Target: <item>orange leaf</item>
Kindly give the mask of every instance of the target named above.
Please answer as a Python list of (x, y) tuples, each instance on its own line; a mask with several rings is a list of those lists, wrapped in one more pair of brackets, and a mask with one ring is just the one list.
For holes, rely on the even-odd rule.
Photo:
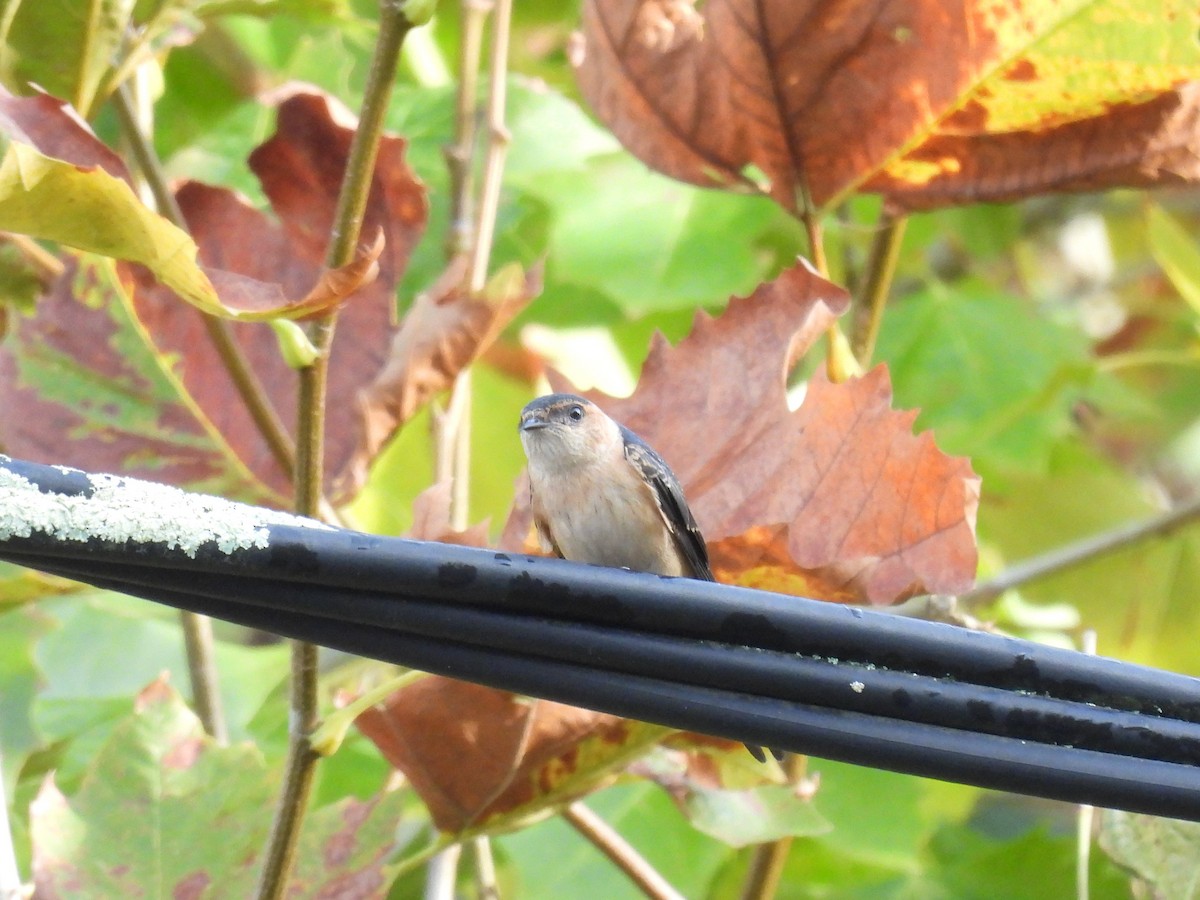
[[(726, 580), (837, 600), (864, 599), (881, 605), (921, 592), (954, 593), (972, 582), (976, 561), (974, 526), (979, 484), (966, 460), (940, 454), (928, 433), (914, 438), (910, 429), (916, 413), (892, 411), (890, 383), (884, 366), (839, 386), (814, 376), (800, 410), (788, 411), (785, 380), (794, 363), (847, 305), (846, 294), (800, 263), (744, 299), (735, 299), (718, 319), (698, 314), (692, 333), (675, 348), (656, 338), (634, 395), (624, 400), (592, 394), (592, 399), (659, 449), (677, 474), (710, 547), (714, 568)], [(528, 531), (526, 505), (520, 497), (503, 535), (509, 547), (520, 546)]]
[[(1055, 190), (1095, 190), (1103, 187), (1193, 183), (1200, 179), (1194, 132), (1200, 107), (1195, 31), (1175, 24), (1182, 13), (1146, 12), (1128, 41), (1107, 21), (1114, 13), (1104, 4), (920, 0), (590, 0), (584, 3), (583, 34), (573, 58), (583, 95), (629, 150), (651, 166), (675, 178), (708, 187), (762, 188), (780, 205), (797, 212), (805, 193), (826, 208), (857, 189), (879, 191), (903, 209), (1014, 198)], [(1128, 46), (1162, 46), (1153, 58), (1133, 60)]]
[(522, 699), (493, 689), (439, 677), (427, 677), (390, 696), (384, 709), (374, 708), (362, 714), (355, 723), (378, 747), (391, 764), (405, 773), (428, 806), (438, 828), (452, 833), (484, 822), (492, 816), (530, 803), (537, 797), (554, 791), (556, 783), (566, 781), (578, 766), (578, 743), (589, 737), (619, 745), (633, 725), (619, 718), (547, 701)]

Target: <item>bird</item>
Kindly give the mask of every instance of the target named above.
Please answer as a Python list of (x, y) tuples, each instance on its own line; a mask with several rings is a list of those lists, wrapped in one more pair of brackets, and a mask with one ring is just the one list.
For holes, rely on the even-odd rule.
[[(663, 458), (633, 431), (612, 419), (590, 400), (570, 393), (554, 393), (535, 398), (521, 411), (519, 431), (527, 462), (534, 524), (543, 549), (563, 559), (656, 574), (715, 581), (704, 539), (677, 479)], [(761, 762), (766, 762), (762, 749), (748, 744), (747, 749)]]

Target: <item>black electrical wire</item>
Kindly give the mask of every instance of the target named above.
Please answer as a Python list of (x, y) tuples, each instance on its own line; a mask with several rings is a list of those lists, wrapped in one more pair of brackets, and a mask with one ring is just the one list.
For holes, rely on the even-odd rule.
[[(266, 547), (222, 552), (208, 544), (193, 555), (148, 542), (64, 541), (40, 532), (0, 541), (1, 558), (242, 624), (441, 674), (691, 730), (937, 778), (1200, 821), (1200, 681), (1176, 674), (945, 626), (745, 589), (452, 546), (378, 537), (346, 531), (271, 525)], [(0, 468), (19, 473), (45, 493), (88, 498), (94, 487), (86, 474), (0, 459)], [(18, 515), (21, 510), (0, 510), (0, 525)]]
[[(1052, 746), (791, 703), (708, 688), (687, 687), (664, 682), (398, 634), (343, 622), (333, 632), (327, 619), (295, 614), (283, 618), (275, 611), (154, 588), (146, 592), (149, 599), (289, 637), (327, 645), (334, 636), (339, 649), (440, 674), (688, 730), (699, 731), (890, 770), (1067, 801), (1200, 821), (1200, 781), (1195, 767), (1140, 759), (1134, 767), (1128, 757), (1075, 748)], [(97, 586), (141, 594), (118, 583), (96, 578)]]
[[(362, 591), (340, 594), (323, 587), (296, 583), (283, 588), (246, 592), (244, 584), (207, 573), (193, 573), (187, 580), (187, 593), (196, 597), (244, 604), (331, 621), (324, 643), (336, 646), (337, 623), (346, 622), (378, 629), (567, 662), (584, 662), (591, 668), (822, 706), (1015, 738), (1200, 766), (1200, 724), (1160, 717), (1149, 724), (1142, 714), (849, 663), (721, 644), (638, 633)], [(55, 564), (56, 575), (103, 578), (146, 593), (178, 589), (178, 577), (169, 570), (123, 567), (110, 563), (85, 565)], [(11, 559), (27, 564), (32, 560), (15, 553)]]

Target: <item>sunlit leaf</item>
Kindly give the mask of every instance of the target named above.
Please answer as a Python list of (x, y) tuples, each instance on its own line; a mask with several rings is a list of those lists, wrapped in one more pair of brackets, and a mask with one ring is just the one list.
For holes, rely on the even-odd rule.
[(719, 0), (700, 5), (683, 0), (590, 0), (585, 4), (584, 38), (574, 57), (583, 93), (631, 152), (667, 175), (701, 185), (766, 191), (786, 209), (803, 210), (806, 193), (818, 206), (832, 206), (860, 188), (883, 193), (899, 206), (921, 208), (984, 200), (1012, 199), (1053, 190), (1173, 183), (1200, 180), (1200, 163), (1190, 142), (1200, 98), (1200, 55), (1193, 4), (1170, 0), (1148, 7), (1133, 0), (1027, 0), (999, 5), (980, 0), (949, 6), (937, 0), (910, 3)]

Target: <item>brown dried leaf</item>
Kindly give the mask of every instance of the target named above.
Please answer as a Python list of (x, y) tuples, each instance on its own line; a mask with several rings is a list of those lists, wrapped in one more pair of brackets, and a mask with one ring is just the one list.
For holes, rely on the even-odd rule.
[(452, 482), (448, 479), (440, 481), (421, 492), (413, 501), (413, 523), (406, 537), (413, 539), (476, 547), (489, 547), (489, 524), (486, 520), (462, 531), (456, 530), (451, 523), (450, 511)]
[(17, 97), (0, 86), (0, 133), (35, 147), (46, 155), (71, 162), (79, 166), (98, 166), (114, 177), (129, 181), (130, 177), (123, 160), (95, 137), (93, 132), (68, 103), (46, 94), (39, 93), (26, 97)]
[(594, 789), (614, 767), (667, 730), (552, 702), (524, 699), (485, 687), (438, 677), (427, 677), (390, 696), (384, 709), (375, 708), (361, 715), (355, 722), (393, 765), (405, 773), (428, 806), (438, 829), (454, 833), (512, 811), (572, 799)]
[[(890, 382), (882, 365), (863, 377), (834, 386), (818, 373), (810, 382), (804, 404), (789, 413), (784, 380), (797, 359), (847, 304), (846, 294), (799, 263), (745, 299), (735, 299), (717, 320), (699, 313), (690, 336), (672, 349), (660, 336), (654, 342), (636, 392), (628, 399), (591, 396), (609, 413), (640, 434), (664, 455), (680, 479), (712, 553), (714, 569), (727, 580), (836, 600), (863, 599), (882, 605), (921, 592), (955, 593), (972, 583), (976, 561), (974, 526), (979, 484), (967, 460), (942, 455), (928, 434), (911, 435), (915, 412), (892, 412)], [(521, 546), (528, 534), (528, 513), (522, 493), (503, 534), (506, 546)]]
[[(20, 320), (0, 354), (0, 397), (6, 404), (3, 438), (12, 453), (29, 458), (120, 471), (278, 504), (290, 493), (290, 478), (270, 453), (211, 343), (199, 314), (145, 274), (130, 271), (139, 326), (132, 342), (120, 303), (70, 302), (79, 285), (69, 277), (60, 284), (61, 302), (40, 303), (34, 318)], [(337, 301), (352, 289), (357, 295), (341, 314), (330, 367), (326, 489), (345, 500), (360, 484), (348, 471), (351, 458), (362, 459), (356, 395), (385, 368), (394, 330), (395, 287), (425, 224), (424, 189), (403, 160), (405, 141), (386, 135), (381, 142), (363, 229), (371, 241), (348, 267), (334, 274), (325, 270), (324, 254), (353, 128), (333, 121), (340, 113), (323, 94), (294, 95), (280, 107), (278, 132), (254, 154), (254, 166), (280, 219), (279, 225), (229, 191), (188, 182), (177, 192), (177, 200), (214, 282), (235, 302), (271, 304), (284, 297), (304, 297), (314, 305)], [(296, 376), (281, 357), (274, 333), (262, 326), (233, 323), (231, 332), (283, 423), (295, 422)], [(0, 105), (0, 110), (38, 138), (102, 158), (107, 151), (51, 100), (37, 98)], [(82, 371), (97, 385), (121, 385), (116, 412), (101, 416), (64, 388), (52, 403), (45, 400), (48, 366)], [(148, 365), (146, 357), (131, 357), (127, 348), (148, 338), (153, 344), (155, 366), (169, 370), (173, 383), (160, 385), (161, 372), (131, 376), (129, 369)]]
[(467, 260), (460, 257), (453, 261), (431, 289), (416, 298), (392, 344), (388, 361), (373, 383), (359, 394), (358, 409), (362, 439), (346, 473), (355, 480), (364, 477), (367, 467), (393, 433), (439, 392), (451, 387), (456, 376), (490, 346), (506, 325), (542, 290), (540, 268), (521, 277), (516, 267), (507, 267), (496, 274), (478, 297), (471, 294), (464, 283)]
[(1185, 83), (1200, 76), (1200, 60), (1194, 49), (1195, 11), (1179, 2), (1129, 22), (1139, 44), (1164, 47), (1154, 60), (1135, 59), (1108, 20), (1125, 15), (1108, 4), (1075, 5), (1033, 0), (999, 4), (985, 0), (949, 4), (933, 0), (658, 0), (590, 0), (585, 4), (583, 34), (574, 58), (582, 92), (631, 152), (667, 175), (703, 186), (754, 188), (764, 175), (770, 195), (787, 209), (797, 210), (806, 189), (818, 205), (831, 205), (858, 188), (886, 193), (898, 207), (919, 208), (984, 199), (1008, 199), (1046, 191), (1200, 181), (1200, 155), (1196, 135), (1196, 86)]

